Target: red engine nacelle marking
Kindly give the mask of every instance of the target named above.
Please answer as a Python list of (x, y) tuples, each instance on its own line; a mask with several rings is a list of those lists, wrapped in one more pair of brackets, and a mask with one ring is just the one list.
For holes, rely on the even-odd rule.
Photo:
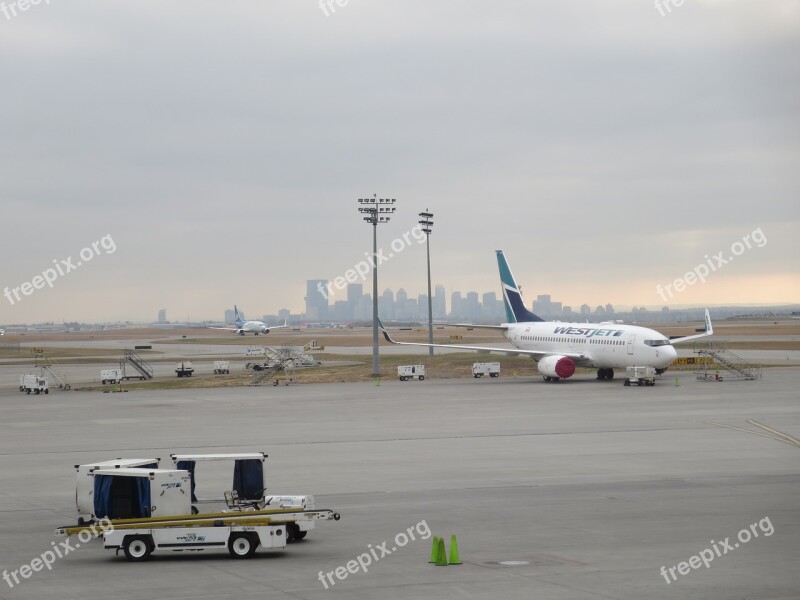
[(540, 360), (538, 364), (538, 369), (541, 374), (546, 377), (565, 379), (571, 377), (575, 371), (575, 365), (574, 360), (566, 356), (554, 355), (550, 355)]
[(575, 370), (575, 364), (570, 358), (564, 357), (557, 362), (555, 367), (555, 371), (558, 376), (563, 379), (569, 378), (574, 374)]

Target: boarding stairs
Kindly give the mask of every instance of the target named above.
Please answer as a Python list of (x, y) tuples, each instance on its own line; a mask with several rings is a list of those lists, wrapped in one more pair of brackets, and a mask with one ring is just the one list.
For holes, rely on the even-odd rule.
[(45, 373), (49, 374), (57, 389), (68, 390), (71, 388), (71, 382), (67, 373), (61, 369), (56, 360), (45, 353), (44, 349), (40, 348), (33, 348), (36, 367), (41, 370), (41, 376), (45, 378)]
[[(698, 374), (698, 379), (705, 380), (754, 380), (762, 378), (762, 370), (761, 366), (750, 363), (739, 356), (723, 347), (712, 342), (704, 344), (695, 344), (693, 352), (699, 356), (714, 358), (714, 373), (709, 372), (708, 365), (704, 365), (704, 371)], [(728, 373), (722, 377), (719, 372), (721, 367)]]
[(132, 350), (126, 349), (123, 352), (123, 356), (120, 362), (120, 366), (124, 371), (126, 365), (130, 365), (146, 379), (153, 379), (153, 367)]

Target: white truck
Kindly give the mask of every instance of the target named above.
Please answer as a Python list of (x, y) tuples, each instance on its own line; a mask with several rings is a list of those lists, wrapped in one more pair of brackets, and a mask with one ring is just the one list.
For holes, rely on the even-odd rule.
[(654, 386), (656, 373), (654, 366), (630, 366), (626, 368), (626, 377), (624, 381), (624, 386), (629, 386), (633, 384), (640, 386)]
[(422, 382), (425, 378), (425, 365), (403, 365), (397, 367), (397, 371), (400, 381), (406, 381), (410, 379), (417, 379)]
[[(301, 497), (281, 496), (262, 497), (256, 504), (238, 500), (237, 484), (247, 496), (253, 493), (246, 488), (264, 484), (257, 476), (264, 471), (253, 467), (262, 465), (266, 455), (259, 453), (243, 455), (172, 455), (173, 461), (184, 465), (190, 457), (193, 470), (152, 468), (160, 459), (118, 459), (90, 465), (77, 465), (78, 475), (76, 492), (79, 513), (85, 518), (76, 525), (56, 528), (56, 535), (77, 535), (82, 543), (101, 534), (106, 549), (122, 550), (129, 561), (145, 561), (156, 550), (183, 551), (200, 551), (226, 548), (236, 558), (250, 558), (259, 546), (266, 548), (284, 548), (291, 539), (293, 530), (305, 532), (313, 528), (315, 520), (339, 520), (339, 514), (329, 509), (314, 509), (312, 496)], [(199, 460), (222, 460), (244, 456), (243, 462), (234, 468), (234, 490), (225, 494), (229, 510), (198, 514), (192, 510), (194, 463)], [(86, 494), (87, 480), (91, 480), (92, 494)], [(87, 513), (87, 503), (92, 505)]]
[(230, 374), (230, 361), (214, 361), (214, 374)]
[(108, 384), (106, 383), (115, 384), (121, 382), (124, 375), (124, 371), (120, 367), (115, 369), (105, 369), (101, 370), (101, 381), (103, 385)]
[(177, 364), (177, 368), (175, 370), (177, 377), (191, 377), (194, 371), (191, 361), (182, 361)]
[(48, 382), (46, 378), (35, 375), (22, 375), (20, 378), (20, 383), (19, 390), (28, 394), (32, 392), (38, 395), (39, 393), (49, 394)]
[(500, 362), (477, 362), (472, 365), (472, 373), (475, 379), (487, 374), (493, 378), (499, 377), (500, 373)]

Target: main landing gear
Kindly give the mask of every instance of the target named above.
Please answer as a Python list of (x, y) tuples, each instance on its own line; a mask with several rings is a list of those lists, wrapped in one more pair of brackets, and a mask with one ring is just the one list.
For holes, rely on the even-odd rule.
[(596, 380), (612, 380), (614, 377), (614, 370), (611, 368), (601, 368), (597, 370), (597, 375)]

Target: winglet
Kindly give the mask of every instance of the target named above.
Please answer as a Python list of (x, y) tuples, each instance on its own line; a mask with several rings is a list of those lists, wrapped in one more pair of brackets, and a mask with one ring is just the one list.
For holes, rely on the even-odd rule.
[(713, 327), (710, 316), (708, 308), (706, 308), (705, 311), (704, 321), (705, 323), (704, 328), (704, 332), (699, 334), (678, 338), (669, 341), (673, 344), (682, 343), (688, 341), (710, 336), (713, 335)]

